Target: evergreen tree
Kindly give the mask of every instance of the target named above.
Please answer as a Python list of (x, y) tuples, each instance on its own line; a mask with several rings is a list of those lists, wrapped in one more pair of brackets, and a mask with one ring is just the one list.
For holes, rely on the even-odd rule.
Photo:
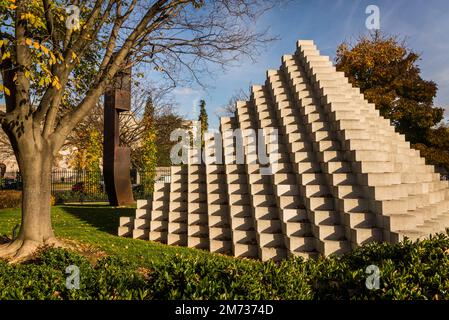
[(150, 96), (146, 105), (143, 120), (144, 130), (142, 146), (142, 168), (143, 174), (142, 179), (142, 183), (144, 190), (144, 194), (147, 195), (153, 193), (154, 189), (154, 182), (155, 178), (158, 159), (157, 134), (157, 130), (155, 124), (155, 115), (153, 102)]
[(201, 145), (204, 146), (204, 135), (206, 131), (207, 133), (208, 127), (208, 117), (206, 109), (206, 103), (204, 100), (200, 100), (200, 114), (198, 120), (200, 123), (200, 129)]
[(158, 166), (170, 166), (172, 165), (170, 157), (171, 148), (177, 143), (170, 140), (170, 134), (175, 130), (183, 127), (183, 118), (173, 113), (169, 113), (167, 114), (159, 115), (155, 122), (157, 126), (158, 131), (157, 132), (158, 160)]

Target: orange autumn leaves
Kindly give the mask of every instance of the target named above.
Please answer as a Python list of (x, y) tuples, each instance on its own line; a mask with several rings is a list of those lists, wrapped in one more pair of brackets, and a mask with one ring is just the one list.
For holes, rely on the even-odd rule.
[[(381, 115), (389, 119), (399, 132), (405, 135), (415, 148), (419, 150), (429, 163), (449, 168), (449, 155), (448, 150), (449, 134), (448, 129), (440, 124), (443, 117), (443, 108), (434, 106), (434, 99), (438, 89), (435, 82), (424, 80), (421, 76), (421, 72), (418, 63), (421, 56), (407, 47), (405, 43), (396, 37), (383, 35), (379, 33), (375, 33), (362, 37), (354, 44), (343, 43), (337, 48), (336, 65), (338, 71), (343, 71), (353, 85), (359, 87), (361, 91), (369, 101), (375, 104)], [(434, 139), (437, 135), (440, 139)]]

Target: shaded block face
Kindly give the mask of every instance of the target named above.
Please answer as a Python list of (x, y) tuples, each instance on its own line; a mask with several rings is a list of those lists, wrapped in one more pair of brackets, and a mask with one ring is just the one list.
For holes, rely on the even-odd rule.
[[(157, 188), (152, 201), (139, 201), (135, 219), (121, 219), (119, 234), (174, 245), (191, 247), (240, 257), (279, 260), (292, 256), (314, 258), (321, 255), (342, 254), (364, 244), (381, 241), (398, 242), (406, 236), (415, 239), (446, 230), (449, 225), (449, 184), (440, 180), (439, 176), (410, 145), (379, 113), (341, 73), (336, 71), (328, 57), (321, 55), (312, 41), (299, 41), (296, 53), (282, 57), (282, 64), (278, 70), (268, 70), (265, 85), (252, 87), (249, 101), (237, 101), (235, 116), (221, 119), (220, 135), (209, 135), (205, 140), (205, 149), (221, 155), (220, 162), (191, 163), (171, 168), (171, 182)], [(276, 128), (279, 134), (276, 144), (277, 160), (267, 163), (260, 160), (257, 150), (269, 150), (269, 139), (265, 132), (257, 147), (246, 143), (252, 137), (251, 132)], [(264, 174), (268, 165), (277, 169)]]

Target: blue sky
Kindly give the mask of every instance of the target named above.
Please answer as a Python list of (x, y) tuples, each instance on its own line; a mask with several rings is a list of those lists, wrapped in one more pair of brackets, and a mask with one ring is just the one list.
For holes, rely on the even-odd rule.
[[(209, 87), (205, 90), (198, 86), (176, 88), (173, 93), (178, 106), (179, 113), (190, 119), (196, 119), (198, 115), (198, 104), (200, 99), (206, 99), (210, 128), (218, 128), (217, 110), (226, 103), (235, 92), (241, 89), (247, 91), (251, 84), (262, 84), (265, 80), (266, 69), (279, 68), (282, 54), (293, 54), (297, 39), (314, 40), (322, 54), (334, 57), (337, 46), (344, 40), (350, 41), (367, 32), (365, 22), (368, 16), (365, 12), (368, 5), (376, 5), (380, 8), (381, 30), (389, 34), (399, 35), (405, 38), (409, 47), (423, 55), (419, 63), (424, 79), (436, 81), (439, 88), (435, 104), (446, 108), (446, 119), (449, 119), (449, 0), (443, 0), (302, 0), (291, 0), (289, 3), (276, 7), (264, 15), (255, 28), (262, 30), (269, 28), (272, 35), (277, 35), (281, 39), (269, 45), (257, 58), (255, 63), (249, 59), (243, 59), (237, 65), (228, 68), (226, 73), (216, 67), (213, 78), (201, 78), (202, 82)], [(157, 75), (151, 71), (147, 76), (150, 80), (157, 81)]]
[(368, 16), (365, 12), (367, 5), (376, 5), (380, 8), (381, 30), (389, 34), (395, 34), (405, 37), (410, 48), (422, 54), (422, 59), (419, 63), (424, 79), (436, 81), (439, 88), (436, 105), (449, 108), (449, 0), (385, 0), (381, 1), (349, 0), (294, 0), (290, 3), (276, 8), (265, 15), (257, 27), (261, 29), (269, 27), (272, 34), (280, 36), (280, 40), (267, 47), (254, 64), (249, 60), (242, 60), (238, 66), (228, 68), (226, 74), (217, 69), (213, 79), (202, 79), (209, 88), (205, 91), (199, 87), (186, 87), (176, 88), (174, 92), (180, 113), (190, 118), (197, 117), (195, 107), (201, 97), (206, 100), (211, 127), (218, 127), (218, 118), (215, 113), (219, 107), (225, 104), (233, 93), (240, 89), (247, 90), (250, 84), (260, 84), (264, 82), (266, 70), (280, 67), (281, 55), (293, 53), (297, 39), (309, 39), (314, 40), (322, 54), (334, 57), (337, 46), (344, 40), (353, 40), (362, 34), (367, 33), (365, 22)]

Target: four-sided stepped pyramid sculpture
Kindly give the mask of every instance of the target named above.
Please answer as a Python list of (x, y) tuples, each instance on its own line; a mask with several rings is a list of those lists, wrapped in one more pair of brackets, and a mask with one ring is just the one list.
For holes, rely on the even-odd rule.
[[(221, 119), (222, 141), (217, 141), (217, 135), (208, 138), (205, 144), (209, 155), (222, 152), (224, 159), (222, 163), (189, 164), (171, 167), (171, 183), (156, 183), (153, 200), (139, 200), (135, 218), (120, 218), (119, 235), (161, 242), (166, 244), (193, 247), (236, 256), (278, 260), (293, 255), (306, 257), (344, 253), (362, 244), (379, 241), (398, 242), (405, 236), (411, 239), (426, 237), (430, 234), (444, 231), (449, 225), (449, 183), (440, 180), (440, 176), (401, 135), (397, 133), (388, 120), (381, 117), (373, 104), (368, 103), (358, 89), (351, 86), (343, 73), (337, 72), (327, 56), (321, 56), (312, 41), (299, 41), (295, 55), (283, 55), (281, 69), (268, 71), (264, 86), (253, 86), (250, 101), (238, 102), (235, 117)], [(250, 161), (236, 165), (235, 142), (224, 137), (229, 129), (261, 129), (275, 128), (279, 133), (279, 158), (276, 172), (270, 175), (261, 175), (262, 165)], [(249, 148), (244, 146), (245, 161), (250, 157)]]

